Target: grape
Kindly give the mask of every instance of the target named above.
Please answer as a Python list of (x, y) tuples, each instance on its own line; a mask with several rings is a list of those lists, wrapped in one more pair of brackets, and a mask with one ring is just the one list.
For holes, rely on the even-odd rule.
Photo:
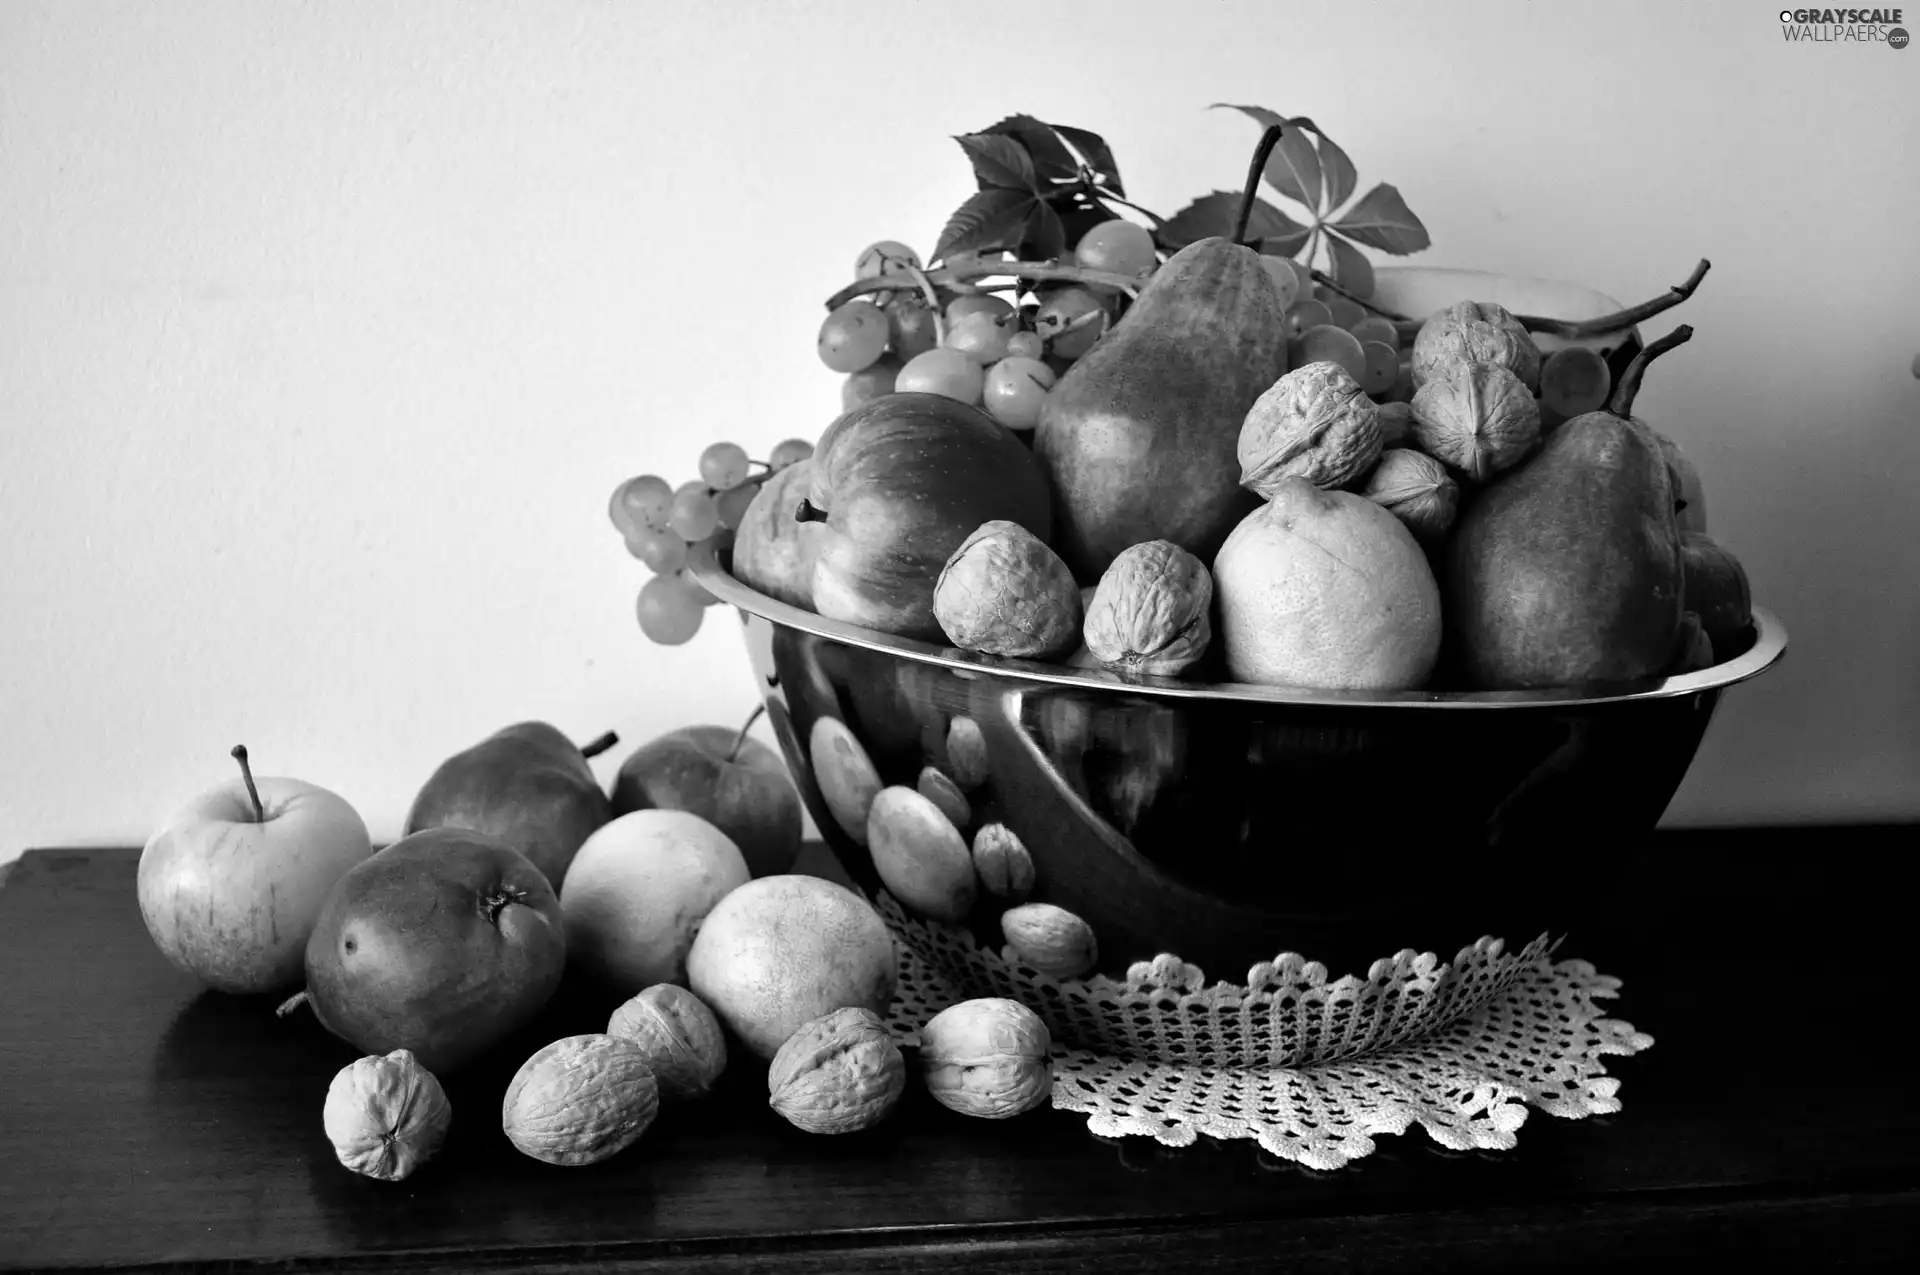
[(804, 439), (795, 438), (783, 441), (775, 447), (769, 457), (769, 466), (772, 471), (777, 472), (793, 464), (811, 457), (814, 453), (814, 445)]
[(687, 543), (682, 536), (670, 529), (663, 530), (644, 528), (626, 540), (630, 553), (645, 564), (655, 575), (671, 574), (680, 570), (685, 564), (687, 557)]
[(921, 268), (923, 263), (913, 249), (897, 241), (884, 240), (868, 245), (857, 257), (854, 269), (856, 279), (864, 279)]
[(1034, 428), (1047, 393), (1057, 380), (1053, 371), (1037, 359), (1022, 357), (1009, 357), (999, 361), (987, 370), (983, 390), (984, 405), (989, 414), (1011, 429), (1025, 430)]
[(1040, 359), (1044, 352), (1044, 341), (1037, 333), (1030, 331), (1020, 331), (1010, 336), (1008, 341), (1007, 356), (1017, 358)]
[(1309, 329), (1317, 326), (1332, 325), (1332, 312), (1324, 303), (1311, 299), (1296, 302), (1286, 313), (1287, 333), (1290, 341), (1296, 341)]
[(719, 598), (708, 590), (701, 582), (688, 571), (684, 570), (677, 577), (697, 605), (703, 608), (719, 604)]
[(842, 411), (849, 411), (875, 398), (895, 391), (897, 378), (903, 363), (891, 355), (886, 355), (868, 367), (850, 374), (843, 383), (841, 395)]
[(1300, 289), (1299, 279), (1288, 259), (1265, 254), (1261, 260), (1281, 297), (1283, 310), (1291, 307), (1297, 301)]
[(836, 372), (849, 373), (861, 370), (876, 361), (886, 349), (889, 332), (885, 313), (869, 301), (857, 299), (846, 303), (830, 313), (821, 325), (817, 346), (820, 357), (827, 367)]
[(1302, 274), (1310, 286), (1310, 299), (1328, 303), (1337, 295), (1330, 287), (1323, 283), (1312, 280), (1310, 268), (1302, 267)]
[(1399, 337), (1398, 330), (1392, 321), (1383, 317), (1375, 315), (1366, 317), (1347, 328), (1364, 344), (1369, 341), (1379, 341), (1398, 351)]
[(1367, 317), (1365, 309), (1349, 298), (1335, 294), (1325, 302), (1333, 317), (1334, 324), (1343, 329), (1351, 331), (1353, 327)]
[(1017, 321), (1012, 315), (992, 315), (976, 312), (950, 324), (946, 332), (945, 347), (963, 353), (984, 367), (997, 361), (1007, 354), (1008, 343)]
[(888, 343), (893, 355), (902, 363), (938, 345), (934, 311), (920, 295), (913, 293), (902, 293), (892, 298), (885, 307), (888, 324)]
[(759, 483), (744, 483), (733, 488), (723, 491), (714, 501), (718, 522), (722, 528), (738, 528), (747, 510), (760, 489)]
[(704, 482), (694, 481), (683, 485), (675, 493), (669, 526), (690, 543), (703, 540), (718, 528), (718, 515), (711, 490)]
[(1015, 314), (1015, 309), (1012, 303), (996, 295), (987, 293), (963, 294), (948, 304), (945, 313), (946, 322), (952, 324), (972, 313), (985, 313), (998, 316)]
[[(1364, 392), (1377, 400), (1393, 388), (1399, 372), (1399, 356), (1396, 346), (1381, 341), (1368, 339), (1361, 341), (1364, 360), (1364, 374), (1358, 378)], [(1359, 333), (1351, 333), (1359, 340)]]
[(1348, 330), (1329, 324), (1320, 324), (1309, 328), (1289, 346), (1289, 365), (1296, 368), (1318, 362), (1331, 362), (1339, 364), (1358, 382), (1367, 374), (1367, 357), (1360, 343)]
[(970, 404), (980, 404), (985, 372), (979, 363), (957, 350), (942, 348), (926, 352), (909, 361), (898, 374), (895, 388), (900, 392), (916, 392), (940, 394)]
[(1073, 250), (1076, 262), (1082, 267), (1138, 277), (1150, 271), (1159, 263), (1151, 233), (1137, 224), (1123, 219), (1116, 218), (1095, 225), (1082, 236)]
[(1566, 346), (1550, 354), (1542, 364), (1539, 385), (1542, 405), (1568, 419), (1584, 413), (1598, 410), (1605, 405), (1612, 386), (1610, 370), (1605, 360), (1597, 351), (1585, 346)]
[(673, 490), (666, 480), (655, 475), (645, 475), (628, 479), (616, 488), (610, 501), (609, 514), (616, 528), (627, 538), (645, 528), (665, 528), (670, 513)]
[(744, 448), (728, 441), (710, 444), (701, 454), (698, 464), (700, 474), (710, 487), (723, 492), (740, 486), (748, 477), (750, 461)]
[[(1046, 342), (1051, 353), (1068, 360), (1080, 358), (1106, 330), (1105, 303), (1090, 290), (1075, 285), (1053, 292), (1042, 304), (1035, 317), (1035, 330)], [(1096, 311), (1102, 312), (1102, 316), (1070, 331), (1066, 329), (1082, 316)]]
[(640, 627), (649, 640), (662, 645), (680, 645), (691, 639), (700, 627), (703, 617), (703, 608), (678, 574), (657, 576), (647, 582), (638, 593), (636, 609)]

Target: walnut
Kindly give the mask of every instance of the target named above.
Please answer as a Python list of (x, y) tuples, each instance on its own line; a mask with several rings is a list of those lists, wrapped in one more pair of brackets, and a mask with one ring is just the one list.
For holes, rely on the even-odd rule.
[(1286, 373), (1258, 398), (1245, 417), (1236, 449), (1242, 468), (1241, 486), (1269, 498), (1275, 485), (1287, 477), (1299, 477), (1324, 489), (1340, 488), (1363, 475), (1377, 459), (1381, 446), (1376, 406), (1347, 371), (1336, 363), (1311, 363)]
[(926, 1088), (938, 1103), (962, 1114), (987, 1118), (1008, 1118), (1035, 1108), (1048, 1099), (1052, 1089), (1051, 1037), (1046, 1026), (1030, 1008), (1006, 998), (979, 998), (958, 1003), (935, 1015), (921, 1030), (919, 1051)]
[(1413, 437), (1422, 450), (1479, 483), (1522, 460), (1539, 440), (1541, 422), (1538, 402), (1516, 374), (1498, 364), (1449, 362), (1436, 366), (1412, 399)]
[(664, 983), (648, 987), (617, 1008), (610, 1017), (606, 1033), (634, 1041), (645, 1051), (663, 1099), (680, 1100), (702, 1096), (709, 1092), (725, 1068), (727, 1059), (722, 1027), (707, 1005), (683, 986)]
[(1103, 575), (1082, 627), (1087, 649), (1102, 665), (1122, 673), (1177, 676), (1204, 655), (1211, 637), (1212, 578), (1203, 562), (1173, 542), (1156, 540), (1130, 546), (1116, 557)]
[(1008, 909), (1001, 917), (1001, 928), (1013, 956), (1031, 968), (1058, 979), (1077, 979), (1096, 965), (1098, 952), (1096, 937), (1090, 925), (1075, 913), (1051, 904), (1027, 903)]
[(1403, 446), (1411, 436), (1411, 389), (1407, 398), (1377, 404), (1377, 417), (1383, 450)]
[(1386, 450), (1365, 483), (1362, 493), (1397, 516), (1422, 543), (1431, 544), (1441, 540), (1454, 521), (1459, 505), (1460, 489), (1441, 462), (1415, 449), (1397, 447)]
[(658, 1110), (658, 1087), (643, 1048), (632, 1040), (605, 1034), (581, 1034), (554, 1041), (533, 1054), (512, 1077), (502, 1103), (502, 1128), (515, 1147), (531, 1157), (556, 1165), (576, 1166), (600, 1162), (634, 1143), (652, 1123)]
[(403, 1180), (440, 1149), (451, 1122), (450, 1104), (438, 1080), (405, 1049), (361, 1058), (338, 1072), (330, 1085), (323, 1109), (323, 1126), (342, 1166), (366, 1176), (391, 1181)]
[(1048, 659), (1068, 652), (1077, 640), (1082, 618), (1080, 591), (1065, 563), (1042, 541), (1016, 522), (996, 520), (982, 524), (951, 555), (934, 585), (934, 616), (949, 639), (961, 649), (1009, 657)]
[(1529, 332), (1509, 311), (1494, 302), (1462, 301), (1429, 317), (1417, 333), (1410, 355), (1412, 382), (1417, 391), (1440, 365), (1457, 362), (1497, 364), (1514, 373), (1530, 392), (1538, 389), (1542, 354)]
[(871, 1127), (892, 1111), (905, 1091), (905, 1057), (877, 1014), (863, 1007), (840, 1008), (801, 1026), (777, 1051), (768, 1069), (769, 1105), (796, 1127), (811, 1133), (839, 1134)]
[(984, 824), (976, 833), (971, 848), (974, 867), (981, 886), (996, 897), (1020, 900), (1032, 889), (1035, 879), (1035, 867), (1029, 851), (1017, 835), (1003, 823)]

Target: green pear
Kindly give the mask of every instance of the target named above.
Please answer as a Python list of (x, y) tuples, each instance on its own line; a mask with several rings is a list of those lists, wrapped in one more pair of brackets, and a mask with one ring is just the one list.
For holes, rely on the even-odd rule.
[(511, 725), (441, 763), (420, 790), (406, 818), (405, 834), (436, 828), (460, 829), (493, 836), (528, 857), (557, 891), (573, 856), (589, 835), (612, 818), (611, 802), (589, 767), (587, 759), (618, 741), (608, 734), (582, 750), (552, 725), (535, 720)]
[(1687, 531), (1682, 533), (1685, 607), (1698, 615), (1704, 632), (1712, 643), (1716, 660), (1726, 660), (1744, 648), (1752, 621), (1751, 588), (1744, 567), (1732, 552), (1704, 533)]
[(1260, 503), (1242, 487), (1237, 444), (1246, 413), (1288, 368), (1283, 298), (1257, 252), (1221, 236), (1188, 244), (1155, 271), (1120, 322), (1069, 368), (1043, 402), (1033, 447), (1051, 477), (1056, 499), (1054, 546), (1082, 584), (1095, 583), (1119, 553), (1135, 544), (1164, 539), (1209, 562), (1235, 526)]
[(1472, 689), (1521, 689), (1624, 683), (1659, 675), (1673, 664), (1682, 635), (1684, 569), (1672, 469), (1655, 431), (1630, 413), (1647, 364), (1692, 336), (1685, 325), (1641, 351), (1622, 378), (1607, 409), (1576, 416), (1551, 433), (1537, 454), (1484, 490), (1465, 510), (1446, 549), (1443, 601), (1450, 664)]

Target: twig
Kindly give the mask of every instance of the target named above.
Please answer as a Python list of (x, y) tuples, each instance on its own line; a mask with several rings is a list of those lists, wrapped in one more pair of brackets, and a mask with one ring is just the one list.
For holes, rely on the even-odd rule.
[(915, 281), (931, 312), (936, 339), (936, 347), (945, 347), (945, 325), (937, 292), (924, 271), (917, 267), (907, 267), (907, 271)]
[(1259, 183), (1269, 158), (1283, 135), (1284, 130), (1280, 124), (1271, 124), (1264, 130), (1253, 155), (1247, 179), (1243, 188), (1241, 201), (1233, 227), (1233, 243), (1245, 245), (1249, 221), (1256, 199)]
[(1710, 262), (1703, 257), (1685, 282), (1674, 286), (1662, 295), (1614, 313), (1587, 320), (1571, 321), (1527, 315), (1515, 315), (1528, 331), (1574, 340), (1604, 335), (1631, 327), (1676, 306), (1690, 297), (1704, 278), (1710, 267)]

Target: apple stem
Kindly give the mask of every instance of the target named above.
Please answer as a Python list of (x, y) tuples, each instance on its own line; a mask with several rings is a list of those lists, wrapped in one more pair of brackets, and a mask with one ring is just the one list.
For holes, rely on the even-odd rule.
[(1620, 418), (1631, 419), (1631, 409), (1647, 367), (1654, 359), (1688, 341), (1693, 331), (1689, 325), (1680, 325), (1671, 332), (1642, 349), (1634, 358), (1620, 379), (1606, 410)]
[(615, 732), (609, 731), (579, 748), (584, 758), (590, 759), (603, 753), (618, 744), (619, 738)]
[(1254, 247), (1246, 242), (1246, 235), (1260, 180), (1273, 150), (1283, 135), (1283, 127), (1277, 123), (1268, 126), (1263, 132), (1255, 150), (1234, 226), (1233, 243)]
[(236, 745), (231, 750), (231, 756), (235, 758), (240, 767), (246, 788), (253, 805), (257, 822), (265, 823), (265, 814), (249, 764), (248, 749), (243, 745)]
[(276, 1017), (286, 1017), (304, 1005), (309, 1004), (310, 1000), (309, 994), (305, 989), (291, 997), (278, 1006), (275, 1011)]
[(739, 750), (744, 744), (753, 725), (766, 712), (766, 704), (762, 702), (756, 706), (749, 716), (736, 738), (730, 750), (727, 759), (730, 763), (736, 760)]
[(805, 522), (825, 522), (828, 518), (828, 513), (812, 503), (809, 499), (803, 498), (796, 507), (795, 516), (796, 521)]

